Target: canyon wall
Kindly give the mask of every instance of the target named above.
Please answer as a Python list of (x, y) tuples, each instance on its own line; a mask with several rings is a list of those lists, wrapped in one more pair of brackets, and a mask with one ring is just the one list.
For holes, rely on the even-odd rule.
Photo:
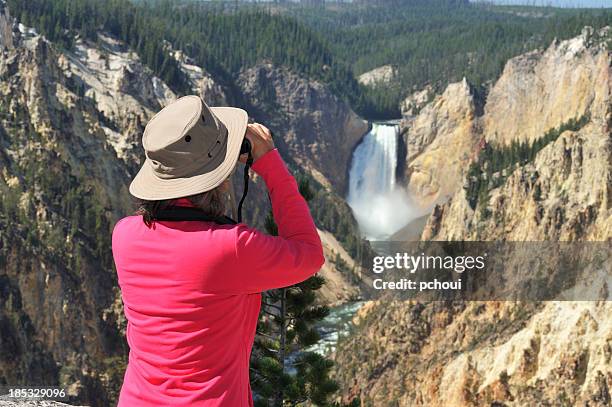
[[(72, 401), (100, 407), (115, 403), (126, 363), (125, 322), (110, 249), (111, 230), (116, 220), (134, 211), (134, 203), (126, 189), (144, 157), (140, 144), (143, 128), (152, 115), (179, 95), (142, 63), (136, 54), (122, 43), (102, 32), (95, 43), (78, 39), (70, 50), (61, 49), (30, 28), (18, 23), (0, 1), (0, 217), (0, 384), (41, 384), (66, 386)], [(365, 123), (322, 85), (283, 71), (297, 85), (280, 92), (276, 102), (286, 104), (293, 117), (280, 116), (272, 123), (281, 152), (293, 171), (327, 180), (324, 185), (314, 185), (317, 205), (317, 224), (332, 225), (322, 232), (327, 257), (341, 257), (345, 265), (353, 262), (341, 243), (334, 224), (323, 219), (343, 219), (344, 234), (356, 233), (357, 227), (351, 216), (338, 215), (338, 211), (349, 211), (337, 192), (343, 187), (342, 169), (348, 166), (350, 151), (365, 129)], [(224, 105), (241, 101), (264, 112), (272, 112), (277, 107), (266, 107), (253, 87), (244, 95), (216, 80), (186, 56), (173, 51), (190, 82), (193, 93), (199, 94), (212, 105)], [(333, 283), (322, 294), (320, 302), (338, 302), (354, 295), (354, 285), (335, 259), (329, 259), (323, 274)], [(246, 206), (248, 223), (261, 225), (270, 205), (260, 180), (256, 176)], [(329, 114), (338, 115), (333, 128), (323, 128)], [(343, 140), (344, 152), (334, 152), (332, 146), (337, 139)], [(291, 154), (302, 154), (314, 160), (292, 160)], [(253, 110), (253, 117), (266, 123), (268, 117)]]
[(473, 157), (480, 137), (479, 124), (480, 102), (473, 89), (464, 78), (463, 81), (449, 85), (441, 95), (433, 96), (430, 89), (413, 94), (403, 102), (404, 115), (400, 125), (400, 132), (403, 136), (407, 150), (405, 172), (404, 177), (407, 183), (409, 194), (415, 204), (423, 210), (429, 210), (434, 203), (444, 202), (455, 192), (465, 173), (466, 165)]
[(512, 142), (532, 142), (544, 136), (546, 132), (574, 119), (589, 116), (596, 123), (604, 118), (610, 90), (609, 77), (609, 58), (605, 40), (609, 35), (609, 28), (596, 33), (587, 26), (580, 35), (570, 40), (553, 42), (546, 50), (535, 50), (508, 60), (500, 78), (486, 91), (473, 89), (465, 80), (459, 83), (451, 84), (439, 95), (430, 87), (409, 96), (402, 104), (402, 120), (400, 126), (407, 147), (405, 177), (411, 200), (423, 209), (431, 209), (433, 205), (445, 202), (461, 188), (470, 162), (474, 160), (483, 144), (508, 145)]
[(269, 63), (263, 63), (242, 71), (238, 79), (237, 84), (251, 102), (249, 108), (254, 114), (281, 134), (279, 146), (295, 163), (311, 172), (320, 183), (339, 192), (343, 197), (347, 190), (348, 182), (347, 177), (352, 151), (368, 129), (368, 124), (351, 110), (349, 106), (332, 93), (320, 82), (307, 80), (283, 67), (276, 67)]
[[(355, 317), (355, 332), (339, 345), (336, 355), (337, 375), (343, 387), (342, 398), (345, 402), (359, 397), (363, 405), (434, 406), (606, 406), (611, 404), (612, 374), (612, 305), (609, 301), (528, 301), (421, 302), (381, 301), (368, 303)], [(480, 120), (483, 139), (474, 157), (466, 162), (466, 167), (486, 151), (508, 147), (513, 141), (540, 142), (530, 157), (517, 159), (486, 182), (478, 198), (472, 202), (467, 186), (473, 181), (467, 167), (448, 202), (435, 205), (421, 238), (425, 240), (524, 241), (610, 241), (612, 230), (610, 197), (612, 157), (610, 79), (612, 61), (609, 49), (609, 29), (595, 32), (587, 28), (577, 38), (553, 43), (546, 51), (535, 51), (511, 60), (497, 83), (493, 85)], [(563, 126), (578, 116), (586, 118), (577, 125)], [(416, 150), (426, 155), (431, 142), (420, 148), (417, 142)], [(447, 157), (446, 162), (454, 162), (458, 157)], [(492, 162), (478, 161), (485, 167)], [(530, 265), (522, 264), (526, 273)]]

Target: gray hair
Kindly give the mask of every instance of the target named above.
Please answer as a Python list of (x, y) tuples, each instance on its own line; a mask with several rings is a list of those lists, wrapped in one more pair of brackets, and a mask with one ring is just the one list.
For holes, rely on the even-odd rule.
[[(224, 216), (226, 208), (226, 200), (225, 193), (222, 189), (222, 185), (212, 190), (183, 198), (188, 199), (194, 206), (203, 211), (206, 215), (215, 217)], [(174, 205), (178, 199), (160, 200), (138, 200), (138, 208), (134, 214), (143, 216), (143, 222), (150, 228), (159, 211), (163, 210)]]

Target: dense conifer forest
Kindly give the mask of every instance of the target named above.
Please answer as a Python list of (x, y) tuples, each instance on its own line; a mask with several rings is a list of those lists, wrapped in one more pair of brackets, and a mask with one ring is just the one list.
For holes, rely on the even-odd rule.
[[(354, 4), (329, 3), (310, 6), (285, 2), (160, 1), (98, 0), (8, 0), (10, 8), (19, 19), (41, 31), (50, 39), (70, 49), (75, 40), (75, 34), (95, 41), (98, 30), (108, 31), (133, 47), (148, 66), (181, 94), (187, 91), (186, 79), (169, 53), (170, 47), (183, 50), (211, 73), (230, 82), (239, 71), (264, 59), (286, 66), (306, 76), (326, 82), (336, 94), (348, 100), (358, 113), (369, 119), (398, 118), (400, 100), (412, 91), (429, 84), (439, 88), (465, 77), (475, 86), (484, 86), (499, 75), (507, 59), (531, 49), (545, 47), (555, 38), (568, 38), (577, 34), (586, 24), (598, 28), (612, 23), (612, 10), (587, 10), (490, 6), (457, 0), (365, 2)], [(357, 75), (383, 65), (392, 65), (397, 73), (391, 82), (371, 87), (360, 85), (356, 79)]]
[[(518, 165), (522, 166), (534, 160), (537, 153), (549, 144), (558, 139), (566, 130), (574, 132), (582, 129), (591, 119), (586, 115), (576, 119), (571, 119), (558, 127), (550, 129), (541, 137), (532, 142), (525, 141), (519, 142), (515, 140), (508, 146), (497, 146), (486, 143), (479, 153), (478, 159), (471, 163), (468, 172), (468, 182), (465, 187), (467, 199), (472, 209), (480, 205), (481, 212), (486, 215), (489, 193), (493, 189), (503, 185), (507, 178)], [(536, 200), (540, 199), (539, 187), (533, 192)]]

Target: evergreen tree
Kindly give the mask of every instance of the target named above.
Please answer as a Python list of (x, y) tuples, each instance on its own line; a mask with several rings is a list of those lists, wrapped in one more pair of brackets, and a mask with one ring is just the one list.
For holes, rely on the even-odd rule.
[[(266, 291), (262, 296), (262, 310), (257, 330), (257, 335), (252, 356), (252, 386), (257, 406), (278, 407), (306, 402), (310, 402), (316, 405), (329, 405), (328, 397), (337, 390), (337, 384), (328, 376), (333, 363), (319, 354), (304, 350), (318, 342), (320, 338), (314, 324), (324, 318), (329, 312), (328, 307), (315, 305), (315, 294), (324, 284), (323, 278), (316, 275), (303, 282), (290, 287)], [(310, 201), (314, 196), (307, 178), (298, 176), (299, 191), (306, 200)], [(270, 212), (266, 219), (266, 231), (272, 235), (278, 235), (278, 230)]]
[[(477, 159), (471, 163), (467, 173), (466, 196), (471, 208), (475, 209), (482, 202), (481, 213), (486, 214), (486, 204), (488, 200), (490, 189), (501, 186), (510, 173), (512, 169), (519, 165), (524, 165), (534, 159), (539, 151), (559, 137), (565, 131), (578, 131), (590, 121), (589, 114), (582, 116), (578, 119), (572, 118), (563, 123), (559, 127), (550, 129), (542, 136), (531, 142), (513, 140), (509, 146), (500, 146), (494, 147), (489, 144), (480, 152)], [(540, 199), (541, 192), (538, 186), (538, 190), (534, 192), (534, 199)]]
[[(586, 24), (598, 28), (612, 24), (612, 12), (604, 10), (583, 11), (547, 9), (547, 18), (528, 18), (509, 13), (502, 8), (447, 0), (399, 2), (392, 7), (385, 5), (335, 5), (334, 9), (284, 6), (271, 11), (254, 3), (228, 8), (226, 2), (160, 1), (132, 2), (128, 0), (8, 0), (11, 13), (20, 17), (21, 22), (35, 27), (50, 39), (67, 48), (73, 47), (75, 34), (95, 42), (98, 31), (104, 30), (126, 42), (154, 72), (180, 94), (190, 92), (188, 80), (166, 48), (167, 41), (176, 49), (180, 49), (217, 78), (231, 83), (240, 70), (266, 59), (309, 77), (326, 82), (334, 93), (348, 101), (356, 112), (368, 119), (399, 118), (399, 103), (406, 94), (430, 84), (439, 89), (464, 77), (477, 86), (496, 78), (509, 58), (534, 48), (546, 46), (555, 38), (566, 38), (576, 35)], [(359, 83), (354, 76), (387, 63), (394, 66), (398, 72), (392, 83), (369, 87)]]

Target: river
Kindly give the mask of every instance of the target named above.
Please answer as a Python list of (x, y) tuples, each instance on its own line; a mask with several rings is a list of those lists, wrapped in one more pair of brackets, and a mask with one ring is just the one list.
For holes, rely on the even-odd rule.
[(331, 308), (329, 315), (317, 324), (317, 330), (321, 337), (320, 341), (316, 344), (306, 350), (311, 351), (324, 355), (328, 355), (335, 351), (339, 339), (349, 333), (352, 325), (352, 319), (359, 308), (363, 305), (363, 301), (350, 302)]
[[(388, 122), (373, 122), (370, 130), (364, 137), (353, 153), (349, 174), (349, 189), (347, 201), (352, 209), (363, 235), (370, 240), (386, 240), (395, 232), (403, 227), (415, 218), (415, 212), (409, 205), (406, 191), (397, 181), (399, 125)], [(353, 318), (358, 309), (363, 305), (364, 301), (355, 301), (331, 308), (328, 316), (318, 323), (316, 327), (321, 337), (321, 341), (307, 350), (327, 356), (335, 350), (339, 339), (350, 332)]]

